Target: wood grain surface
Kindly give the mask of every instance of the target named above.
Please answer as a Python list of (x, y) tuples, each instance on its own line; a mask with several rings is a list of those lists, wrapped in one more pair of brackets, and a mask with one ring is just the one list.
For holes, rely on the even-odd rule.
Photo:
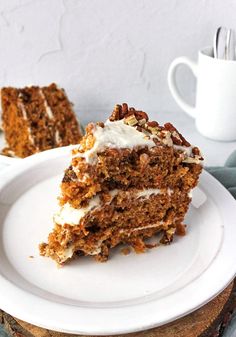
[[(223, 321), (225, 321), (236, 306), (236, 298), (234, 290), (235, 288), (235, 284), (233, 281), (223, 292), (210, 302), (194, 312), (169, 324), (160, 327), (145, 331), (128, 334), (117, 335), (117, 337), (209, 337), (216, 327)], [(21, 337), (67, 337), (71, 336), (76, 337), (87, 337), (89, 336), (75, 335), (71, 335), (45, 329), (29, 324), (11, 316), (8, 314), (0, 310), (0, 323), (2, 323), (10, 336)]]

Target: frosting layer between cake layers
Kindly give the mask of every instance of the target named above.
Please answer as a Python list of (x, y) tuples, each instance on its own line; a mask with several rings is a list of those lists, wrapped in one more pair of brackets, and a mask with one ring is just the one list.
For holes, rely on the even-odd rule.
[[(99, 195), (97, 195), (90, 199), (86, 207), (76, 208), (71, 206), (69, 202), (65, 203), (54, 215), (54, 219), (55, 223), (62, 225), (67, 224), (73, 226), (77, 226), (80, 222), (83, 217), (90, 212), (94, 210), (104, 206), (104, 203), (102, 202)], [(149, 188), (151, 189), (145, 189), (140, 191), (136, 191), (131, 197), (132, 199), (135, 198), (137, 199), (142, 198), (149, 198), (151, 195), (166, 194), (170, 196), (173, 192), (173, 190), (169, 188), (167, 189)], [(115, 196), (119, 193), (119, 189), (115, 189), (109, 192), (111, 198), (108, 203), (105, 204), (110, 204)], [(129, 192), (122, 192), (129, 196)]]

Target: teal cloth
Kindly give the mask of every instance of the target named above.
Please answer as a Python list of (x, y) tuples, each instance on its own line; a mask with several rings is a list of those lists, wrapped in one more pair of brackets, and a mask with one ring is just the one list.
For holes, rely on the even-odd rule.
[(236, 151), (234, 151), (229, 157), (223, 167), (208, 167), (206, 168), (209, 173), (210, 173), (219, 181), (226, 187), (236, 200)]
[(9, 337), (9, 335), (3, 330), (3, 326), (2, 328), (0, 324), (0, 337)]
[[(206, 170), (210, 173), (219, 181), (225, 186), (235, 199), (236, 199), (236, 151), (234, 151), (229, 157), (225, 163), (226, 164), (222, 167), (206, 167)], [(229, 325), (224, 332), (224, 337), (236, 337), (236, 313), (235, 311), (231, 321)]]
[(226, 329), (224, 333), (223, 337), (236, 337), (236, 313), (234, 313), (234, 314), (229, 325)]

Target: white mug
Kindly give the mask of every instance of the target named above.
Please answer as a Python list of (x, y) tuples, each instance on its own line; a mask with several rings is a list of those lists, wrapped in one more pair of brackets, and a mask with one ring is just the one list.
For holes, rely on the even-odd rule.
[[(168, 82), (171, 93), (178, 105), (188, 114), (195, 119), (198, 131), (203, 135), (214, 140), (229, 141), (236, 140), (236, 61), (218, 59), (213, 57), (213, 49), (209, 47), (199, 51), (198, 64), (185, 57), (180, 57), (174, 60), (169, 67), (168, 76)], [(181, 65), (187, 65), (191, 70), (197, 79), (196, 100), (196, 105), (192, 106), (186, 102), (180, 94), (176, 82), (176, 70)]]

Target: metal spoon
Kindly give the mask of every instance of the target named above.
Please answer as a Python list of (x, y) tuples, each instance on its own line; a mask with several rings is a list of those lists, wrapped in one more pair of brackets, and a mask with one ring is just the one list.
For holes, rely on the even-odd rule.
[(226, 59), (229, 60), (235, 60), (235, 34), (234, 30), (230, 29), (229, 29), (227, 33), (226, 50)]
[(218, 27), (216, 31), (214, 36), (213, 49), (213, 56), (214, 58), (218, 58), (218, 49), (219, 35), (222, 28), (223, 27)]

